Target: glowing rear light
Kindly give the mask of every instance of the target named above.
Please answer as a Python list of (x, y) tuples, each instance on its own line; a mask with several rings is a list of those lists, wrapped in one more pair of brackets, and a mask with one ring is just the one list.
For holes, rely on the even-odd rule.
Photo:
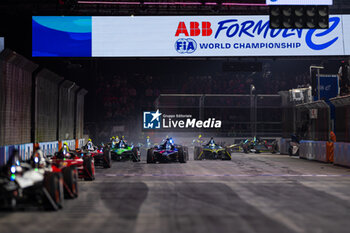
[(11, 166), (10, 170), (12, 174), (16, 173), (16, 167), (15, 166)]

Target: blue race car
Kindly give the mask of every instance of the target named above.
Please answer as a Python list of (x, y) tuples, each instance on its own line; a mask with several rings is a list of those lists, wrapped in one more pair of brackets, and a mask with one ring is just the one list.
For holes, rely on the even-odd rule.
[(184, 146), (178, 145), (175, 144), (172, 138), (166, 138), (160, 145), (153, 147), (155, 148), (148, 149), (147, 154), (147, 163), (166, 162), (175, 162), (186, 163), (188, 159), (188, 148)]
[(207, 144), (200, 146), (195, 146), (194, 151), (194, 160), (201, 160), (206, 159), (211, 160), (215, 160), (219, 159), (224, 160), (231, 160), (231, 155), (228, 150), (229, 149), (224, 148), (221, 146), (216, 144), (212, 137), (209, 142)]

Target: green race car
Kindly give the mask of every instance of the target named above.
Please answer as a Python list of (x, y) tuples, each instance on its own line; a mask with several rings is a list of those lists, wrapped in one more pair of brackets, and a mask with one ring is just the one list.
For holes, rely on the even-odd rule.
[(132, 146), (134, 145), (129, 146), (124, 140), (121, 140), (113, 146), (111, 148), (111, 154), (112, 160), (119, 161), (124, 161), (131, 160), (134, 162), (139, 162), (140, 160), (140, 155), (139, 148), (137, 147)]

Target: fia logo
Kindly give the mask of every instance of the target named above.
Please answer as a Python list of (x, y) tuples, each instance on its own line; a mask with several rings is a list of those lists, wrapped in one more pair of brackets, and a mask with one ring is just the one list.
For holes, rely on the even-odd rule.
[(158, 110), (155, 112), (144, 112), (143, 115), (143, 128), (146, 129), (160, 129), (161, 127), (161, 117), (162, 113), (158, 112), (160, 111)]
[(177, 52), (182, 54), (187, 53), (189, 54), (192, 53), (197, 49), (197, 45), (196, 41), (190, 38), (180, 38), (182, 39), (178, 39), (175, 43), (175, 48)]

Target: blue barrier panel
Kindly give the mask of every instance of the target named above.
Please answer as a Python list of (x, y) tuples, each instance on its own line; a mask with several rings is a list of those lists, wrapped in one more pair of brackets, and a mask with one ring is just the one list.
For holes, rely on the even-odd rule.
[(79, 148), (83, 147), (85, 144), (85, 139), (79, 139)]
[(350, 167), (350, 143), (334, 143), (334, 164)]
[(15, 149), (18, 150), (21, 160), (28, 160), (33, 152), (33, 145), (32, 143), (28, 143), (28, 144), (15, 145), (11, 145), (0, 147), (0, 166), (5, 164)]
[(62, 140), (62, 145), (65, 143), (67, 143), (69, 148), (72, 150), (75, 150), (75, 144), (76, 144), (75, 140)]
[(39, 143), (39, 145), (41, 148), (44, 154), (44, 156), (50, 155), (54, 155), (55, 152), (58, 152), (58, 141), (55, 141), (51, 142), (45, 142)]

